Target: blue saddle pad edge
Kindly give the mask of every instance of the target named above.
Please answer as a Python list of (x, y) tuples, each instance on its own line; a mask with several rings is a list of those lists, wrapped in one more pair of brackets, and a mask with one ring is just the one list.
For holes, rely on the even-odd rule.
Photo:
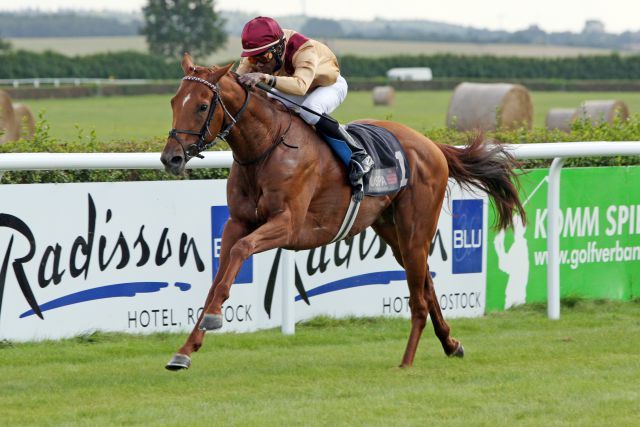
[(348, 147), (344, 141), (333, 138), (328, 136), (324, 134), (320, 134), (327, 144), (329, 144), (332, 150), (348, 168), (351, 157), (351, 151)]

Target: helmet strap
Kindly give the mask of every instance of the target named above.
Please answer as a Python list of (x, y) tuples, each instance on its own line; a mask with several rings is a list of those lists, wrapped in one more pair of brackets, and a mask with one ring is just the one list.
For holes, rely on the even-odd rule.
[(284, 51), (284, 37), (279, 43), (269, 49), (273, 54), (275, 58), (275, 64), (273, 72), (275, 73), (276, 72), (281, 68), (283, 64), (282, 59)]

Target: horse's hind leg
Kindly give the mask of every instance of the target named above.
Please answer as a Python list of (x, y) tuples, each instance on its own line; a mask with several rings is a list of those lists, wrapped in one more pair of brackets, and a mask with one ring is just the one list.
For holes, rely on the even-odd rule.
[(393, 218), (392, 210), (389, 209), (383, 213), (380, 219), (370, 226), (383, 241), (389, 245), (396, 260), (400, 266), (404, 268), (404, 262), (399, 247), (397, 234)]
[(464, 357), (464, 349), (461, 343), (450, 336), (450, 328), (445, 320), (444, 320), (435, 291), (433, 281), (429, 273), (427, 276), (425, 282), (425, 297), (428, 307), (435, 334), (439, 339), (446, 354), (449, 356)]
[[(442, 315), (429, 272), (427, 259), (432, 240), (437, 228), (437, 222), (444, 195), (444, 189), (441, 194), (428, 194), (418, 200), (409, 192), (405, 193), (395, 204), (395, 210), (392, 221), (388, 221), (388, 215), (383, 215), (382, 220), (373, 225), (374, 230), (392, 247), (396, 259), (405, 269), (407, 273), (407, 280), (410, 292), (410, 304), (412, 315), (412, 326), (408, 344), (402, 362), (402, 366), (408, 366), (412, 364), (421, 334), (425, 326), (427, 311), (431, 317), (435, 333), (441, 342), (446, 355), (463, 356), (463, 349), (461, 344), (450, 336), (450, 329)], [(416, 218), (416, 212), (421, 214)]]
[[(462, 344), (450, 336), (450, 328), (442, 315), (435, 291), (433, 281), (429, 272), (428, 263), (427, 266), (427, 273), (425, 278), (424, 291), (424, 296), (429, 312), (435, 333), (441, 342), (446, 355), (452, 356), (463, 357), (464, 351)], [(397, 261), (404, 268), (404, 263), (402, 259), (402, 255), (399, 250), (398, 240), (396, 230), (393, 224), (385, 223), (377, 223), (371, 226), (377, 234), (390, 246)]]
[(402, 360), (401, 367), (408, 367), (412, 365), (422, 332), (425, 326), (428, 313), (427, 301), (424, 295), (424, 284), (427, 272), (426, 261), (429, 245), (425, 240), (418, 237), (422, 234), (427, 234), (424, 225), (418, 224), (416, 228), (410, 226), (411, 221), (401, 219), (404, 213), (396, 211), (394, 215), (394, 222), (399, 220), (399, 224), (391, 225), (387, 222), (383, 224), (379, 223), (374, 225), (375, 231), (390, 245), (397, 260), (406, 269), (407, 281), (410, 293), (409, 304), (411, 311), (411, 329), (406, 349)]
[(410, 295), (409, 299), (409, 303), (411, 311), (411, 329), (406, 349), (401, 364), (402, 367), (407, 367), (412, 365), (422, 332), (426, 323), (428, 311), (426, 300), (424, 297), (424, 289), (423, 285), (427, 271), (426, 265), (424, 261), (426, 258), (426, 251), (424, 246), (410, 245), (402, 243), (401, 238), (401, 249), (404, 245), (405, 248), (401, 250), (406, 272)]

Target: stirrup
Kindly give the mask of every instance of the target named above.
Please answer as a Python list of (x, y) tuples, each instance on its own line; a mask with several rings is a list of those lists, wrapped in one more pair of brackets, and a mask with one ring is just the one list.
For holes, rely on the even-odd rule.
[(373, 159), (367, 154), (366, 154), (360, 158), (362, 159), (355, 159), (356, 156), (352, 157), (350, 164), (351, 165), (350, 169), (349, 176), (350, 181), (354, 187), (366, 174), (370, 172), (374, 165)]
[(362, 201), (364, 197), (364, 184), (362, 178), (361, 178), (355, 183), (352, 182), (352, 200), (356, 203), (358, 203)]

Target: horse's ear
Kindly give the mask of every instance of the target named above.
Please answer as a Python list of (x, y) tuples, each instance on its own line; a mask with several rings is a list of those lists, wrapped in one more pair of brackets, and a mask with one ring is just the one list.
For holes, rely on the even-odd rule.
[(191, 57), (187, 52), (185, 52), (182, 60), (181, 63), (182, 68), (186, 76), (187, 75), (191, 73), (195, 70), (195, 66)]
[(234, 64), (232, 63), (231, 63), (223, 67), (218, 68), (213, 71), (212, 78), (212, 82), (216, 82), (225, 75), (227, 74)]

